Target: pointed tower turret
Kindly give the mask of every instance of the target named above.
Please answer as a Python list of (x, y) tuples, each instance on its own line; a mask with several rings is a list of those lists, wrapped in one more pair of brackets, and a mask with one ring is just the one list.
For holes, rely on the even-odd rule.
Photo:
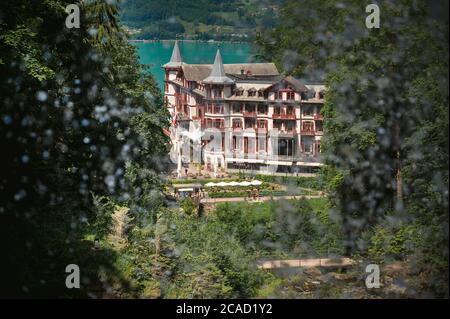
[(233, 80), (226, 76), (220, 52), (220, 49), (217, 49), (217, 51), (213, 67), (211, 72), (209, 76), (203, 80), (204, 83), (211, 84), (233, 84), (234, 82)]
[(175, 43), (172, 53), (170, 61), (163, 66), (163, 67), (170, 68), (174, 68), (181, 67), (183, 63), (181, 55), (178, 44), (178, 40), (176, 40)]

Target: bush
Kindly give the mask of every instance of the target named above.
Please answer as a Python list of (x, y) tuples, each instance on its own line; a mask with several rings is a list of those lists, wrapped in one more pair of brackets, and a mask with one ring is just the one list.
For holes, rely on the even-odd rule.
[(183, 199), (182, 200), (180, 204), (180, 205), (184, 212), (186, 214), (190, 216), (195, 214), (197, 208), (192, 198), (188, 197), (187, 197)]
[(368, 257), (378, 262), (382, 262), (391, 259), (402, 260), (414, 252), (414, 247), (418, 247), (418, 244), (421, 240), (417, 225), (411, 224), (394, 228), (384, 225), (386, 226), (379, 225), (373, 228), (369, 241), (368, 250)]

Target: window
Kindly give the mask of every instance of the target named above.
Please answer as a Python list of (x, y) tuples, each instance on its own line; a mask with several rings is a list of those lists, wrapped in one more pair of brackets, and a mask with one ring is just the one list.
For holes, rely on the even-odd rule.
[(294, 100), (295, 98), (295, 92), (287, 92), (287, 99), (290, 100)]
[(258, 137), (258, 150), (263, 151), (267, 150), (266, 149), (266, 137), (264, 136), (262, 137)]
[(245, 106), (245, 112), (251, 113), (255, 112), (255, 106), (251, 104), (249, 104)]
[(286, 112), (286, 114), (291, 115), (294, 113), (293, 107), (292, 106), (288, 106)]
[(214, 127), (218, 129), (220, 129), (224, 127), (224, 121), (222, 120), (217, 120), (212, 123), (214, 123)]
[(258, 113), (261, 114), (267, 114), (267, 106), (261, 105), (259, 105), (258, 108)]
[(248, 91), (248, 96), (250, 97), (254, 97), (255, 95), (255, 91), (251, 90)]
[(255, 119), (245, 119), (245, 126), (246, 130), (248, 128), (255, 128), (256, 124), (256, 123)]
[(221, 114), (223, 113), (223, 109), (222, 105), (214, 105), (214, 109), (213, 110), (215, 114)]
[(282, 128), (282, 124), (281, 121), (274, 121), (273, 123), (273, 127), (279, 130), (283, 129)]
[(277, 92), (277, 99), (282, 100), (283, 98), (283, 92), (279, 91), (281, 92)]
[(242, 128), (242, 121), (239, 119), (233, 119), (233, 125), (232, 123), (233, 128)]
[(293, 124), (296, 124), (292, 121), (288, 121), (285, 123), (286, 131), (288, 131), (289, 132), (294, 130), (295, 129), (295, 125)]
[(258, 97), (264, 97), (264, 92), (262, 91), (258, 91)]
[(311, 122), (303, 122), (302, 130), (307, 131), (312, 131), (313, 129), (313, 123)]
[(239, 144), (237, 137), (238, 136), (233, 136), (232, 144), (233, 150), (238, 150), (240, 149)]
[(323, 130), (323, 122), (321, 121), (316, 121), (316, 129), (317, 131), (322, 132)]
[(267, 127), (266, 125), (267, 121), (263, 120), (258, 120), (258, 124), (257, 126), (258, 128), (263, 129)]
[(303, 152), (306, 153), (312, 153), (312, 143), (304, 143), (302, 144)]
[(303, 110), (303, 115), (306, 116), (313, 116), (313, 108), (311, 107), (304, 107)]

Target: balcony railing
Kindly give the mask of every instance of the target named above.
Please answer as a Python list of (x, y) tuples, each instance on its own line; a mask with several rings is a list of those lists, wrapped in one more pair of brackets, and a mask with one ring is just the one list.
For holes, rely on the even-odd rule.
[(267, 133), (267, 128), (265, 127), (263, 128), (257, 128), (254, 130), (258, 133)]
[(202, 125), (202, 129), (205, 130), (211, 130), (213, 129), (218, 130), (223, 132), (225, 129), (225, 127), (220, 127), (210, 126)]
[(243, 114), (244, 117), (256, 117), (256, 112), (254, 111), (244, 111)]
[(177, 114), (177, 120), (181, 121), (185, 121), (190, 120), (190, 119), (189, 115), (186, 114), (182, 112), (181, 112)]
[(212, 114), (220, 115), (224, 115), (224, 113), (223, 109), (216, 108), (218, 109), (212, 108), (208, 108), (205, 113)]
[(314, 120), (323, 120), (323, 115), (321, 114), (314, 114)]
[(274, 119), (293, 119), (295, 120), (296, 118), (295, 113), (274, 113), (273, 116)]
[(274, 125), (273, 129), (277, 129), (279, 133), (296, 133), (296, 129), (294, 128), (288, 128), (284, 126), (279, 127), (275, 127)]
[(307, 135), (311, 136), (315, 135), (315, 131), (313, 130), (311, 130), (307, 129), (309, 130), (302, 129), (301, 131), (301, 135)]

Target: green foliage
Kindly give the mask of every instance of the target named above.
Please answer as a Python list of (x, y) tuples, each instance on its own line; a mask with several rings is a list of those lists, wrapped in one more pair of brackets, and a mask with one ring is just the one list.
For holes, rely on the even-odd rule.
[(196, 212), (197, 207), (196, 206), (193, 199), (189, 197), (185, 197), (187, 198), (182, 199), (180, 205), (186, 215), (191, 216), (195, 214)]
[[(100, 275), (108, 277), (114, 266), (118, 252), (106, 244), (99, 250), (95, 250), (93, 241), (85, 238), (104, 237), (109, 227), (112, 202), (130, 201), (132, 213), (139, 211), (139, 187), (132, 186), (124, 175), (127, 161), (136, 169), (146, 164), (148, 170), (157, 171), (161, 166), (147, 166), (153, 162), (164, 163), (154, 158), (165, 154), (167, 140), (161, 130), (168, 122), (159, 91), (151, 77), (144, 74), (133, 47), (126, 42), (123, 32), (118, 26), (116, 5), (103, 1), (83, 2), (81, 9), (82, 29), (68, 29), (63, 25), (68, 14), (63, 10), (71, 1), (52, 0), (28, 2), (22, 0), (2, 3), (2, 21), (0, 25), (0, 99), (2, 106), (0, 110), (0, 143), (5, 150), (4, 164), (0, 169), (0, 185), (3, 199), (0, 206), (0, 239), (5, 246), (0, 295), (11, 297), (39, 297), (102, 296), (106, 289), (100, 280)], [(67, 264), (78, 263), (88, 284), (81, 289), (68, 290), (65, 286), (64, 271)], [(141, 175), (139, 183), (145, 186), (147, 191), (158, 186), (157, 182)], [(109, 277), (114, 283), (123, 284), (120, 273)], [(137, 169), (134, 176), (140, 175)]]
[(400, 260), (405, 259), (414, 252), (414, 248), (419, 246), (423, 240), (419, 225), (417, 224), (409, 224), (401, 227), (391, 228), (387, 226), (377, 226), (369, 233), (371, 234), (367, 251), (369, 259), (379, 263), (384, 263), (390, 260)]
[(323, 111), (325, 134), (321, 145), (328, 165), (320, 171), (327, 191), (330, 196), (331, 212), (340, 221), (347, 245), (346, 254), (358, 252), (380, 258), (414, 259), (426, 278), (418, 295), (448, 297), (448, 263), (448, 18), (435, 12), (446, 11), (445, 2), (409, 1), (379, 2), (383, 25), (378, 29), (367, 29), (363, 17), (368, 16), (358, 1), (328, 1), (293, 0), (286, 2), (280, 13), (281, 19), (273, 32), (262, 33), (257, 39), (264, 59), (273, 59), (284, 72), (309, 79), (326, 81), (327, 89)]
[(96, 238), (101, 238), (107, 235), (112, 224), (112, 214), (114, 210), (115, 204), (109, 197), (105, 196), (99, 196), (93, 195), (93, 203), (95, 207), (95, 217), (91, 225), (92, 231), (96, 236)]
[(215, 217), (227, 227), (230, 233), (234, 233), (245, 246), (247, 250), (261, 256), (268, 255), (302, 256), (309, 255), (323, 255), (329, 252), (340, 253), (342, 246), (341, 231), (336, 223), (329, 218), (326, 199), (316, 199), (292, 201), (283, 202), (279, 201), (248, 204), (232, 204), (226, 203), (216, 205)]

